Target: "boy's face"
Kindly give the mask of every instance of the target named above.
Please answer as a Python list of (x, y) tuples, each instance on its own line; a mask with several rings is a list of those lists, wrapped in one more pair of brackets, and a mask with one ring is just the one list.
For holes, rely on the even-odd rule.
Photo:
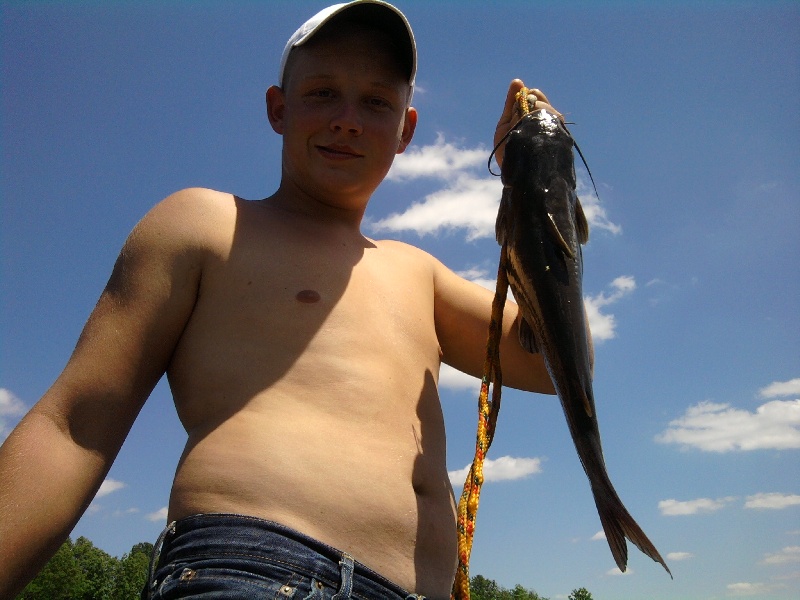
[(268, 110), (272, 127), (283, 136), (283, 174), (308, 193), (326, 201), (353, 203), (353, 207), (364, 204), (389, 170), (395, 155), (403, 151), (411, 140), (416, 122), (416, 110), (407, 106), (411, 87), (377, 32), (345, 27), (322, 39), (294, 49), (289, 61), (282, 88), (270, 88), (268, 95)]

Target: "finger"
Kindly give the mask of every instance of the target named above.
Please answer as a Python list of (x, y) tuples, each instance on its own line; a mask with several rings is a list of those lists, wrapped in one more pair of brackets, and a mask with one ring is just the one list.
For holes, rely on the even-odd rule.
[(537, 101), (541, 101), (547, 104), (551, 104), (550, 103), (547, 97), (541, 90), (535, 88), (528, 90), (528, 96), (533, 95), (536, 97)]
[(500, 120), (500, 124), (506, 124), (511, 122), (514, 118), (515, 114), (514, 114), (517, 109), (516, 96), (519, 91), (524, 87), (524, 83), (519, 79), (514, 79), (510, 84), (505, 102), (504, 108)]
[(544, 109), (554, 114), (558, 117), (563, 120), (563, 115), (553, 107), (545, 94), (540, 89), (528, 89), (528, 97), (530, 105), (530, 110), (532, 111), (536, 109)]

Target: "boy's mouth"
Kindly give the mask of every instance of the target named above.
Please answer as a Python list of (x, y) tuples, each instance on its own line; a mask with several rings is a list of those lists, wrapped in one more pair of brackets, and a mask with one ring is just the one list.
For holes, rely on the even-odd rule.
[(348, 146), (332, 144), (326, 146), (318, 145), (317, 148), (325, 157), (335, 159), (345, 159), (360, 158), (364, 156)]

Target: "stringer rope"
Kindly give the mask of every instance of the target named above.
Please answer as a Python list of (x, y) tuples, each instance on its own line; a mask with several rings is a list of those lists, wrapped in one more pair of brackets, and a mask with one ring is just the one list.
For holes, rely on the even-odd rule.
[[(505, 244), (501, 249), (496, 288), (492, 309), (486, 355), (478, 404), (478, 423), (475, 455), (466, 479), (457, 511), (458, 555), (458, 566), (451, 596), (451, 600), (470, 600), (469, 581), (469, 563), (481, 488), (484, 480), (483, 471), (484, 460), (493, 439), (498, 411), (500, 406), (502, 383), (502, 376), (499, 359), (499, 343), (502, 330), (503, 311), (509, 286), (506, 269), (506, 249)], [(489, 386), (491, 382), (492, 388), (492, 399), (489, 403)]]
[[(502, 386), (502, 376), (499, 358), (499, 344), (502, 331), (503, 312), (509, 286), (507, 274), (507, 249), (505, 243), (501, 248), (495, 295), (493, 301), (483, 374), (478, 403), (478, 422), (475, 454), (464, 484), (457, 510), (458, 564), (450, 600), (470, 600), (470, 588), (469, 565), (481, 488), (484, 481), (483, 468), (485, 458), (494, 437), (496, 421), (500, 406)], [(523, 87), (516, 95), (517, 106), (523, 116), (529, 113), (535, 103), (528, 103), (529, 90)], [(489, 387), (491, 383), (492, 389), (492, 398), (489, 402)]]

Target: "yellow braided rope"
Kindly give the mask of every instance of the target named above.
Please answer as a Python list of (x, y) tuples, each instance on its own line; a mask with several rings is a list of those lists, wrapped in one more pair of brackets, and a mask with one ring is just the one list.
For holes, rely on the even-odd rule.
[[(502, 384), (502, 376), (499, 361), (499, 342), (502, 331), (502, 320), (508, 285), (506, 270), (504, 246), (501, 250), (500, 264), (498, 271), (496, 293), (493, 301), (486, 358), (484, 364), (484, 374), (479, 395), (478, 408), (479, 413), (475, 455), (464, 485), (457, 512), (458, 554), (458, 565), (451, 598), (455, 600), (470, 600), (469, 580), (469, 563), (481, 488), (484, 480), (483, 473), (484, 460), (492, 441), (499, 409)], [(488, 402), (490, 381), (492, 385), (492, 402)]]
[[(499, 343), (502, 330), (503, 311), (507, 295), (508, 283), (506, 267), (507, 252), (505, 244), (501, 248), (496, 288), (492, 309), (481, 387), (478, 402), (478, 422), (475, 454), (464, 484), (457, 511), (458, 557), (458, 565), (450, 600), (470, 600), (470, 588), (469, 565), (481, 488), (484, 480), (483, 471), (484, 460), (493, 439), (501, 399), (502, 379), (499, 358)], [(528, 88), (523, 88), (516, 94), (516, 103), (523, 116), (533, 108), (533, 104), (528, 101)], [(492, 399), (489, 403), (489, 390), (490, 382), (492, 387)]]

